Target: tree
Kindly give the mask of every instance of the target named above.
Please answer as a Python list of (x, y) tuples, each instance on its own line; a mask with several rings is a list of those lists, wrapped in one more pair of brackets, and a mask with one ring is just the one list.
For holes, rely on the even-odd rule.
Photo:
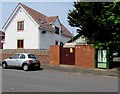
[(95, 48), (103, 48), (110, 47), (112, 49), (120, 49), (120, 3), (118, 2), (74, 2), (74, 8), (73, 10), (69, 10), (68, 17), (68, 21), (70, 26), (79, 28), (80, 34), (87, 38), (88, 43), (92, 43), (93, 44)]

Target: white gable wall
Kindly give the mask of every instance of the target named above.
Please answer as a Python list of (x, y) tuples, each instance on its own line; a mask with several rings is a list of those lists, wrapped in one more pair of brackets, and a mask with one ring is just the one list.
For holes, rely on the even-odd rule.
[(50, 47), (50, 45), (55, 45), (55, 41), (58, 41), (59, 45), (60, 43), (61, 42), (66, 43), (70, 38), (63, 36), (60, 34), (61, 29), (60, 26), (61, 28), (60, 23), (58, 18), (57, 18), (54, 23), (53, 28), (55, 26), (59, 27), (59, 34), (55, 34), (55, 31), (54, 33), (47, 31), (46, 34), (42, 34), (42, 32), (41, 34), (42, 30), (38, 30), (40, 31), (39, 36), (40, 34), (40, 41), (39, 45), (40, 49), (49, 49)]
[[(5, 43), (3, 49), (17, 49), (17, 40), (20, 39), (24, 39), (24, 49), (36, 49), (40, 48), (38, 46), (38, 27), (30, 18), (20, 7), (16, 13), (16, 14), (11, 21), (5, 31)], [(24, 21), (24, 31), (18, 31), (17, 28), (17, 22), (19, 21)]]
[(60, 26), (61, 28), (60, 23), (58, 16), (54, 23), (54, 27), (55, 26), (59, 27), (59, 31), (61, 31), (61, 30)]

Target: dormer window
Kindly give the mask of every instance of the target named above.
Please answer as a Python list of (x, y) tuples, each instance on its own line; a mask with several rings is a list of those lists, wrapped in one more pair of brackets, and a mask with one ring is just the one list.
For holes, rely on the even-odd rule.
[(55, 34), (59, 34), (59, 27), (56, 27), (55, 25)]
[(24, 30), (24, 21), (19, 21), (17, 24), (17, 30), (19, 31), (20, 30)]

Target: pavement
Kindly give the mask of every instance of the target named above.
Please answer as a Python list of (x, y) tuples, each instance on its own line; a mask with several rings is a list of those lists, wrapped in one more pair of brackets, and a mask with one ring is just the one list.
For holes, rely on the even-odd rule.
[[(47, 64), (45, 63), (41, 65), (41, 69), (42, 68), (45, 70), (51, 70), (63, 72), (75, 73), (86, 74), (100, 75), (105, 76), (111, 76), (118, 77), (118, 72), (119, 74), (120, 69), (116, 68), (110, 69), (96, 69), (82, 68), (76, 66), (70, 65), (59, 65), (59, 66)], [(0, 61), (0, 65), (1, 67), (1, 63)]]
[(107, 76), (111, 76), (118, 77), (118, 73), (120, 70), (118, 68), (108, 69), (96, 69), (82, 68), (70, 65), (61, 65), (57, 66), (48, 64), (42, 64), (42, 66), (41, 66), (43, 69), (50, 70), (58, 71), (72, 73), (88, 74), (98, 75)]

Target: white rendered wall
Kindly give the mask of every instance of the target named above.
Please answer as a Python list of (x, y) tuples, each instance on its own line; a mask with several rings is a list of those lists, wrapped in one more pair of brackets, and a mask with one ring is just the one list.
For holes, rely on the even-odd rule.
[(40, 41), (39, 45), (40, 49), (50, 49), (50, 45), (55, 45), (55, 41), (58, 41), (59, 45), (60, 43), (61, 42), (66, 43), (70, 38), (63, 36), (62, 37), (60, 32), (61, 30), (60, 21), (59, 23), (59, 18), (57, 18), (54, 23), (53, 28), (55, 28), (55, 26), (59, 27), (59, 34), (55, 34), (55, 32), (51, 33), (53, 32), (46, 31), (46, 34), (42, 34), (41, 32), (42, 32), (42, 29), (38, 31), (40, 31), (39, 33), (40, 35)]
[(43, 30), (39, 30), (40, 37), (40, 41), (39, 45), (40, 49), (50, 49), (50, 45), (55, 45), (55, 41), (58, 41), (60, 45), (60, 42), (66, 43), (70, 38), (63, 36), (62, 37), (59, 33), (59, 35), (57, 34), (51, 33), (53, 32), (46, 31), (46, 34), (42, 34), (41, 31)]
[[(5, 41), (3, 49), (17, 49), (17, 40), (20, 39), (24, 39), (24, 49), (36, 49), (40, 48), (38, 46), (38, 29), (37, 25), (33, 22), (25, 12), (20, 8), (17, 12), (15, 16), (14, 16), (12, 20), (9, 24), (5, 31)], [(17, 28), (17, 22), (19, 21), (24, 21), (24, 31), (18, 31)], [(20, 11), (21, 9), (21, 13)]]

